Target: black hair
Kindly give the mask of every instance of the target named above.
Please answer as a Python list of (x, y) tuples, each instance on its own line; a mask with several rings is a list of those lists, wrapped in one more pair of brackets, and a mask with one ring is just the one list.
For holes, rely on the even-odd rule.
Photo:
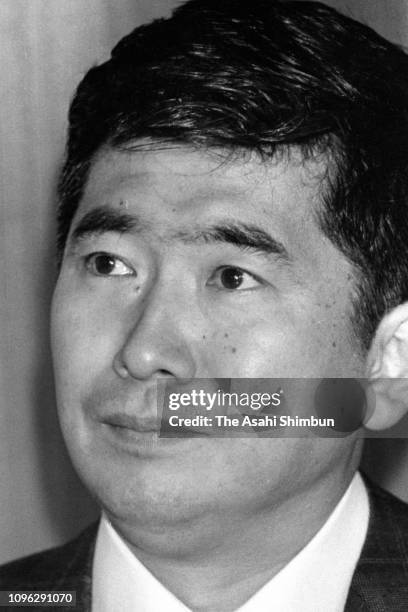
[(62, 253), (72, 219), (79, 204), (93, 159), (103, 146), (125, 147), (143, 139), (166, 143), (183, 143), (202, 148), (221, 147), (227, 151), (254, 150), (266, 160), (284, 148), (300, 147), (305, 156), (324, 151), (335, 170), (327, 174), (320, 220), (323, 231), (355, 266), (358, 282), (353, 321), (363, 347), (367, 348), (376, 325), (384, 312), (408, 298), (408, 56), (397, 46), (387, 41), (367, 27), (320, 3), (276, 0), (191, 0), (174, 11), (172, 16), (137, 28), (116, 45), (109, 61), (90, 70), (80, 84), (70, 108), (67, 152), (59, 183), (58, 248)]

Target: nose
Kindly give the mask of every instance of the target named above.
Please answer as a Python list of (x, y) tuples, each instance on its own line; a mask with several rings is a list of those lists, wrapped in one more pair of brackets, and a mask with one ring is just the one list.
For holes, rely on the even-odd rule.
[(135, 306), (137, 312), (132, 314), (132, 319), (123, 344), (114, 359), (114, 369), (122, 377), (130, 376), (139, 380), (170, 376), (180, 379), (192, 379), (196, 374), (196, 364), (191, 350), (195, 327), (194, 319), (187, 298), (155, 287), (143, 301)]

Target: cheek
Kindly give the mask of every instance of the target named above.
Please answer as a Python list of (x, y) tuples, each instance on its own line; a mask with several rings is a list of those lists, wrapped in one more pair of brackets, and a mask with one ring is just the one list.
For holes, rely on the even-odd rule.
[(350, 328), (348, 316), (334, 307), (330, 313), (325, 309), (320, 309), (314, 305), (313, 308), (304, 308), (295, 316), (291, 313), (275, 311), (270, 317), (254, 317), (240, 325), (229, 322), (223, 329), (208, 335), (202, 341), (201, 351), (206, 355), (208, 376), (231, 378), (300, 378), (307, 377), (316, 378), (327, 376), (357, 376), (361, 369), (361, 358), (353, 348), (350, 336)]
[(115, 354), (114, 342), (115, 330), (107, 313), (98, 311), (86, 298), (75, 296), (75, 300), (63, 287), (57, 287), (53, 299), (51, 314), (51, 343), (57, 389), (57, 393), (69, 394), (77, 397), (81, 391), (89, 387), (96, 376), (110, 368)]
[(202, 349), (205, 354), (209, 376), (239, 378), (269, 378), (289, 376), (300, 369), (303, 360), (300, 356), (302, 352), (297, 344), (299, 336), (293, 334), (291, 329), (270, 321), (257, 321), (250, 322), (242, 326), (229, 325), (223, 330), (206, 336), (202, 343)]

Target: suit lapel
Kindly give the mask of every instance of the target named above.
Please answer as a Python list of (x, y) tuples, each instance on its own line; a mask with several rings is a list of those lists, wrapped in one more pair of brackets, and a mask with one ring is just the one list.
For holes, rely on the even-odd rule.
[(348, 596), (344, 610), (344, 612), (365, 612), (371, 609), (366, 604), (360, 592), (353, 584), (350, 588)]
[(406, 612), (408, 608), (408, 553), (407, 546), (408, 522), (406, 506), (401, 502), (377, 487), (366, 478), (370, 504), (370, 517), (366, 540), (354, 574), (344, 612)]
[[(98, 524), (94, 524), (89, 527), (73, 542), (62, 549), (59, 561), (59, 566), (61, 569), (56, 575), (51, 589), (57, 591), (76, 591), (76, 608), (82, 612), (91, 612), (92, 580), (92, 567)], [(73, 607), (68, 608), (59, 608), (59, 610), (73, 611)]]

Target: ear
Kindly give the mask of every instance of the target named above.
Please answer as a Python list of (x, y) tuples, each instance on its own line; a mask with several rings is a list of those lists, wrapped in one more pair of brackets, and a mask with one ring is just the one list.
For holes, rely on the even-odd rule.
[(380, 430), (388, 428), (397, 423), (408, 411), (408, 301), (386, 314), (377, 329), (367, 359), (367, 373), (369, 388), (374, 396), (374, 402), (372, 414), (365, 424), (366, 428), (374, 430)]

